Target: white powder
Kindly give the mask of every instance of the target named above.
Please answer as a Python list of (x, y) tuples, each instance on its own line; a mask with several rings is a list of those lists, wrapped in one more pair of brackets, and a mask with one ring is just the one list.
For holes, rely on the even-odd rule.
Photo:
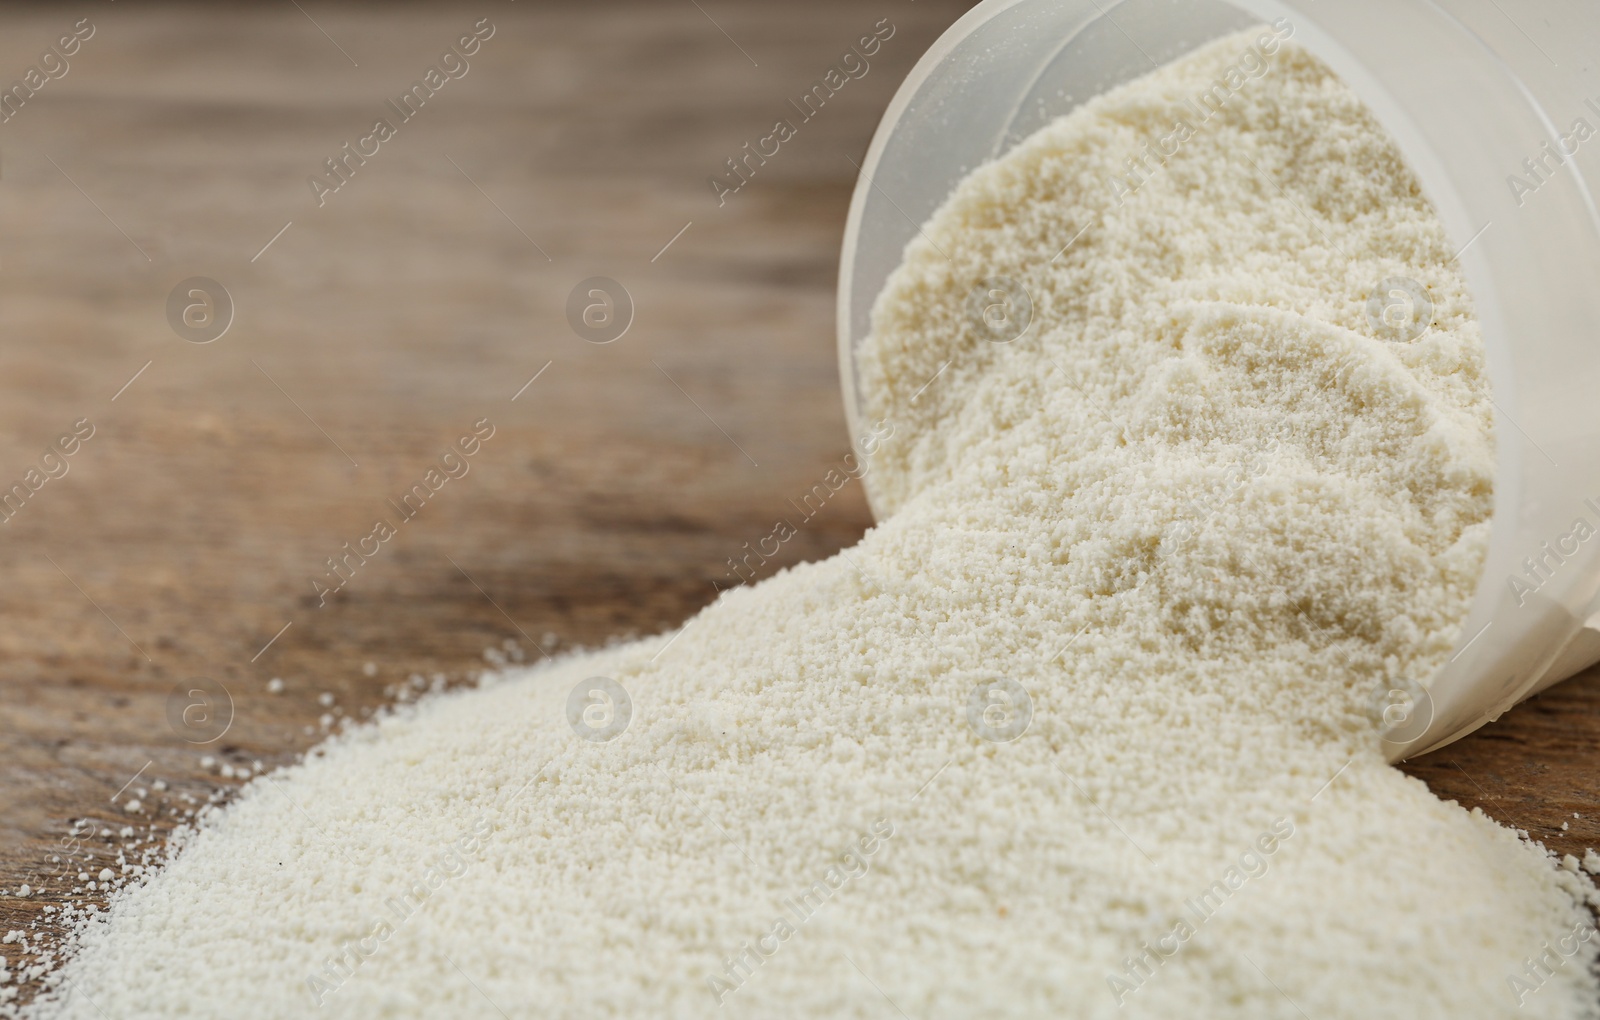
[[(1597, 1014), (1587, 878), (1384, 764), (1374, 720), (1373, 692), (1430, 673), (1449, 652), (1483, 559), (1494, 456), (1479, 331), (1444, 234), (1388, 140), (1348, 92), (1303, 52), (1287, 47), (1132, 195), (1107, 186), (1255, 36), (1225, 40), (1077, 111), (966, 181), (926, 228), (880, 300), (862, 364), (871, 416), (896, 426), (867, 481), (891, 517), (847, 553), (726, 594), (681, 633), (503, 675), (479, 691), (434, 697), (337, 738), (302, 765), (256, 780), (233, 804), (206, 817), (164, 873), (115, 895), (109, 918), (87, 925), (41, 1016), (568, 1016), (1577, 1017)], [(1363, 308), (1377, 280), (1421, 280), (1438, 306), (1433, 331), (1409, 344), (1373, 340)], [(1036, 318), (1021, 340), (992, 345), (965, 316), (974, 281), (1002, 275), (1027, 284)], [(632, 699), (629, 726), (611, 741), (581, 740), (568, 723), (568, 694), (590, 677), (612, 677)], [(592, 680), (573, 710), (604, 733), (626, 714), (615, 690)]]

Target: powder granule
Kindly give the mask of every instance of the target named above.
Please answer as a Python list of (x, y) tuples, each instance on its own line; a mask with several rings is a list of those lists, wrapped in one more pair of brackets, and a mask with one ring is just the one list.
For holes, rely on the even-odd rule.
[[(965, 181), (909, 250), (879, 303), (862, 363), (869, 413), (896, 426), (867, 481), (889, 517), (850, 551), (723, 595), (680, 634), (569, 657), (462, 693), (436, 696), (331, 740), (323, 754), (259, 780), (188, 836), (170, 868), (114, 897), (109, 917), (86, 925), (40, 1016), (859, 1017), (1595, 1017), (1594, 940), (1571, 943), (1594, 887), (1480, 813), (1462, 811), (1385, 764), (1373, 718), (1377, 690), (1428, 675), (1449, 652), (1483, 561), (1494, 459), (1480, 336), (1442, 230), (1391, 145), (1352, 95), (1309, 55), (1288, 46), (1140, 190), (1115, 202), (1106, 179), (1257, 34), (1223, 41), (1088, 104)], [(1433, 331), (1407, 345), (1373, 340), (1361, 311), (1374, 282), (1392, 275), (1425, 282), (1439, 308)], [(1037, 312), (1031, 333), (1005, 346), (979, 338), (962, 316), (974, 280), (1003, 275), (1026, 281)], [(582, 740), (567, 721), (569, 695), (605, 676), (631, 697), (631, 725), (612, 741)]]

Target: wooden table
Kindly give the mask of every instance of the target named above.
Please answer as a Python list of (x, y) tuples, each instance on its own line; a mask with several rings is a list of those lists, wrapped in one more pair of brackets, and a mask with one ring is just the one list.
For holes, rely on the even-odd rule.
[[(732, 581), (728, 561), (846, 452), (832, 332), (837, 251), (859, 160), (886, 102), (914, 60), (964, 8), (957, 0), (787, 3), (496, 3), (475, 14), (416, 7), (90, 5), (94, 34), (4, 126), (0, 186), (0, 480), (21, 480), (58, 435), (86, 417), (95, 433), (0, 529), (0, 753), (0, 930), (52, 927), (44, 905), (95, 899), (39, 878), (74, 819), (167, 831), (184, 801), (238, 783), (201, 763), (286, 763), (322, 737), (321, 717), (364, 716), (416, 676), (461, 683), (483, 667), (486, 648), (522, 656), (675, 625)], [(1479, 806), (1567, 852), (1600, 842), (1595, 736), (1600, 730), (1600, 676), (1561, 686), (1476, 736), (1407, 768), (1444, 796)], [(707, 179), (787, 113), (788, 102), (885, 16), (897, 27), (872, 64), (720, 208)], [(495, 432), (467, 464), (320, 606), (330, 557), (344, 556), (465, 431), (487, 418)], [(585, 343), (568, 322), (568, 294), (590, 276), (620, 280), (636, 307), (631, 329), (612, 344)], [(19, 76), (82, 15), (11, 5), (0, 20), (0, 81)], [(191, 343), (168, 324), (168, 293), (191, 276), (221, 282), (237, 311), (220, 340)], [(849, 546), (871, 521), (857, 486), (838, 496), (763, 572)], [(194, 720), (169, 723), (169, 698), (199, 676), (221, 683), (234, 704), (231, 726), (215, 744), (192, 744)], [(485, 15), (495, 31), (408, 121), (387, 106)], [(308, 181), (348, 142), (369, 153), (321, 203)], [(363, 142), (380, 116), (394, 121), (392, 138)]]

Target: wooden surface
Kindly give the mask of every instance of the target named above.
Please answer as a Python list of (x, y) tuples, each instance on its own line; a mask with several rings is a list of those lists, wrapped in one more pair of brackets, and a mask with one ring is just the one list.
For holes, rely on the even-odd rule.
[[(0, 529), (0, 889), (0, 929), (50, 927), (44, 904), (95, 899), (39, 877), (74, 819), (168, 830), (182, 798), (236, 785), (200, 761), (286, 763), (321, 737), (320, 717), (366, 714), (413, 674), (463, 681), (508, 641), (523, 656), (671, 626), (713, 598), (743, 544), (762, 536), (848, 450), (838, 395), (832, 315), (838, 249), (855, 170), (885, 104), (911, 64), (963, 7), (957, 2), (533, 4), (494, 1), (479, 8), (90, 5), (95, 35), (0, 131), (0, 480), (20, 480), (56, 436), (87, 417), (95, 436)], [(1439, 793), (1523, 827), (1565, 852), (1600, 843), (1600, 678), (1567, 683), (1472, 738), (1408, 767)], [(450, 82), (319, 208), (306, 180), (482, 16), (496, 26), (462, 79)], [(706, 178), (788, 112), (787, 102), (885, 16), (897, 27), (871, 65), (719, 209)], [(470, 462), (321, 608), (311, 582), (372, 526), (457, 438), (485, 417), (497, 431)], [(606, 346), (579, 340), (566, 319), (567, 294), (591, 275), (621, 280), (637, 307), (629, 333)], [(238, 307), (231, 330), (211, 344), (187, 343), (167, 325), (167, 292), (193, 275), (221, 281)], [(235, 705), (231, 728), (213, 745), (190, 744), (167, 720), (169, 692), (192, 676), (220, 681)], [(18, 76), (82, 14), (9, 4), (0, 18), (0, 79)], [(858, 487), (845, 490), (764, 571), (853, 543), (870, 521)]]

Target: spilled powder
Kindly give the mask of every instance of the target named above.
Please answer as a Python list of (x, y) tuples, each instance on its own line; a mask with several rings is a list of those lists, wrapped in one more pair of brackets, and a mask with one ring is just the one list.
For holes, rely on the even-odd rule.
[[(1494, 459), (1482, 339), (1447, 239), (1391, 141), (1325, 67), (1269, 30), (1225, 40), (1086, 105), (967, 179), (925, 227), (879, 301), (859, 366), (870, 421), (893, 425), (865, 480), (885, 521), (851, 550), (726, 594), (679, 633), (493, 676), (478, 691), (432, 696), (331, 741), (302, 764), (259, 779), (188, 833), (163, 873), (114, 895), (109, 915), (87, 924), (37, 1016), (866, 1017), (1595, 1017), (1588, 877), (1386, 765), (1376, 723), (1375, 693), (1429, 675), (1451, 652), (1485, 553)], [(1393, 276), (1421, 281), (1437, 306), (1433, 329), (1408, 343), (1375, 339), (1364, 309), (1375, 282)], [(1024, 284), (1035, 309), (1026, 335), (996, 344), (976, 328), (968, 302), (976, 281), (995, 276)], [(1128, 160), (1188, 112), (1194, 131), (1164, 163), (1127, 188)], [(1187, 103), (1244, 60), (1253, 68), (1220, 111), (1202, 121)]]

